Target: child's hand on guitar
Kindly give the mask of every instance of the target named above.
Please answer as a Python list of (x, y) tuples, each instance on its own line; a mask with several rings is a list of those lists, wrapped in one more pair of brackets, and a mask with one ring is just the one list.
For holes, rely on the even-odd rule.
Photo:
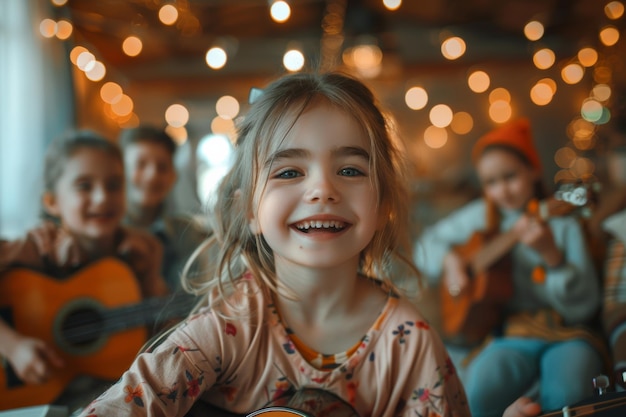
[(524, 214), (518, 220), (514, 226), (518, 234), (520, 243), (530, 247), (540, 254), (550, 268), (558, 265), (562, 262), (563, 256), (562, 252), (557, 246), (550, 228), (547, 223), (532, 215)]
[(142, 230), (130, 228), (124, 229), (124, 237), (118, 247), (118, 253), (129, 263), (133, 270), (140, 278), (141, 283), (145, 295), (155, 296), (168, 294), (168, 290), (161, 276), (161, 272), (163, 253), (163, 247), (160, 241), (154, 236), (148, 232)]
[(520, 397), (505, 410), (503, 417), (534, 417), (539, 415), (541, 411), (540, 405), (529, 398), (524, 397)]
[(74, 238), (62, 228), (49, 221), (45, 221), (39, 226), (29, 231), (29, 236), (35, 244), (39, 253), (42, 257), (46, 257), (56, 265), (62, 267), (77, 266), (83, 261), (80, 249)]
[(450, 250), (444, 259), (444, 265), (443, 267), (445, 272), (443, 276), (443, 282), (451, 296), (458, 296), (467, 286), (468, 284), (467, 268), (465, 263), (455, 250)]
[(49, 377), (54, 368), (61, 368), (65, 365), (63, 359), (49, 346), (46, 343), (39, 339), (17, 335), (8, 355), (8, 359), (18, 377), (24, 382), (28, 384), (40, 384), (45, 382)]

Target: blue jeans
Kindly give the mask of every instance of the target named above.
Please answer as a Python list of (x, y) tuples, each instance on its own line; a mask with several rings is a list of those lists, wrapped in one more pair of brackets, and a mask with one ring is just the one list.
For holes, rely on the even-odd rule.
[(463, 378), (471, 412), (473, 417), (501, 417), (504, 409), (539, 381), (539, 401), (543, 410), (555, 410), (593, 396), (591, 380), (603, 371), (603, 358), (591, 345), (581, 340), (571, 340), (559, 342), (549, 342), (537, 339), (517, 338), (498, 338), (493, 341), (470, 362)]

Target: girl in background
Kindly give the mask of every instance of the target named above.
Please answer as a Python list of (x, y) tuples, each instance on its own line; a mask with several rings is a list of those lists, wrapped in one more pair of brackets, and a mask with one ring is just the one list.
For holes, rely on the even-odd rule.
[[(405, 260), (410, 253), (406, 181), (399, 151), (388, 135), (387, 124), (370, 91), (359, 81), (339, 74), (293, 74), (272, 83), (254, 103), (240, 127), (234, 166), (222, 181), (211, 215), (218, 253), (215, 271), (202, 282), (188, 282), (193, 291), (204, 293), (209, 304), (192, 315), (156, 347), (140, 355), (121, 380), (84, 410), (83, 416), (145, 415), (182, 416), (196, 403), (209, 404), (229, 412), (248, 413), (309, 387), (330, 392), (363, 416), (469, 416), (465, 395), (440, 339), (412, 303), (395, 288), (388, 274), (392, 260)], [(307, 405), (314, 415), (324, 403), (309, 401)]]
[(472, 349), (473, 359), (469, 351), (449, 346), (462, 377), (472, 413), (475, 417), (499, 416), (510, 402), (526, 392), (539, 380), (539, 402), (544, 410), (558, 409), (591, 396), (590, 381), (603, 370), (603, 344), (600, 337), (585, 328), (598, 312), (601, 296), (599, 282), (579, 221), (573, 215), (542, 219), (528, 212), (529, 203), (546, 197), (542, 184), (540, 158), (533, 144), (528, 120), (520, 118), (484, 135), (475, 144), (472, 157), (485, 197), (471, 202), (424, 231), (415, 252), (417, 264), (433, 283), (443, 275), (444, 279), (440, 284), (452, 294), (461, 294), (468, 286), (464, 262), (452, 247), (466, 243), (475, 232), (488, 231), (502, 233), (512, 230), (516, 241), (510, 252), (512, 267), (513, 296), (507, 303), (503, 328), (486, 338), (480, 350)]
[[(168, 291), (159, 269), (163, 249), (157, 239), (146, 233), (122, 227), (121, 222), (125, 211), (124, 170), (121, 152), (115, 144), (89, 131), (75, 131), (54, 140), (47, 152), (44, 171), (44, 190), (42, 201), (45, 213), (57, 221), (46, 221), (26, 234), (23, 238), (11, 241), (0, 240), (0, 272), (15, 266), (27, 267), (41, 272), (52, 278), (63, 279), (78, 271), (87, 264), (107, 256), (122, 257), (128, 262), (138, 281), (143, 297), (166, 295)], [(21, 334), (0, 318), (0, 354), (7, 359), (18, 377), (27, 384), (40, 384), (46, 382), (57, 368), (63, 368), (65, 364), (58, 352), (41, 340), (30, 335)], [(87, 404), (91, 399), (79, 398), (75, 392), (67, 398), (70, 404)], [(33, 398), (33, 404), (38, 404), (39, 398)]]

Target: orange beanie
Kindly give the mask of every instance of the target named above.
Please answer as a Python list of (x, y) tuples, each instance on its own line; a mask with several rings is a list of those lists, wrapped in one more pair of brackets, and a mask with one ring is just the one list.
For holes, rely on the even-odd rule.
[(541, 170), (541, 163), (539, 155), (534, 145), (529, 120), (525, 118), (521, 118), (507, 123), (487, 133), (479, 139), (474, 145), (472, 152), (472, 159), (475, 164), (479, 158), (487, 147), (493, 145), (500, 145), (510, 147), (522, 153), (534, 168)]

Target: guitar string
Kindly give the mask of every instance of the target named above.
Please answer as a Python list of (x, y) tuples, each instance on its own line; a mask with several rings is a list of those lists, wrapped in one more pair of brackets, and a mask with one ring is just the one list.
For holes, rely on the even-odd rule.
[[(593, 415), (600, 411), (610, 410), (621, 406), (626, 405), (626, 398), (613, 398), (615, 399), (605, 400), (588, 404), (576, 406), (569, 408), (565, 412), (570, 413), (574, 412), (573, 416), (577, 417), (582, 416)], [(562, 416), (566, 415), (564, 410), (560, 410), (541, 415), (540, 417), (545, 417)], [(577, 411), (583, 411), (579, 413)]]

